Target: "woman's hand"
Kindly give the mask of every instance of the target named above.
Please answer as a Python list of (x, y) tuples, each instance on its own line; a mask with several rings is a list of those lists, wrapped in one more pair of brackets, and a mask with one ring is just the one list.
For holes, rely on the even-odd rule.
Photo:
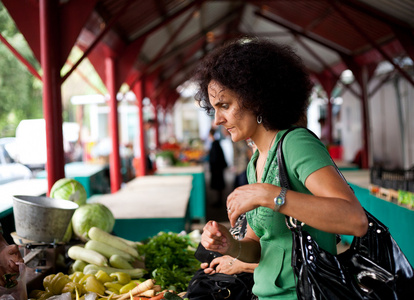
[(224, 225), (220, 224), (215, 221), (210, 221), (203, 227), (203, 232), (201, 238), (201, 243), (206, 249), (218, 252), (222, 254), (228, 254), (229, 249), (232, 248), (233, 243), (237, 243), (231, 235), (229, 231)]
[(0, 286), (4, 286), (5, 284), (4, 280), (3, 275), (8, 274), (19, 273), (19, 267), (18, 263), (23, 263), (23, 260), (20, 252), (17, 245), (13, 244), (14, 245), (8, 245), (3, 247), (0, 251)]
[(224, 256), (218, 257), (214, 259), (209, 263), (211, 264), (205, 263), (201, 263), (201, 268), (203, 268), (205, 273), (210, 274), (218, 273), (222, 273), (230, 275), (237, 274), (243, 272), (243, 264), (246, 264), (230, 256), (226, 255)]
[(227, 201), (227, 210), (229, 219), (232, 227), (235, 226), (237, 219), (240, 215), (256, 208), (260, 206), (265, 206), (273, 209), (273, 204), (272, 200), (275, 196), (280, 188), (270, 184), (264, 183), (256, 183), (242, 186), (237, 188), (228, 196)]

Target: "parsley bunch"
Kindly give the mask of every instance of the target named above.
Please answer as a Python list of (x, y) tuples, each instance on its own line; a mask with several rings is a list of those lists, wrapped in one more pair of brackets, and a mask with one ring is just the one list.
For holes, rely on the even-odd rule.
[(192, 247), (190, 239), (186, 236), (179, 235), (175, 233), (171, 233), (160, 232), (159, 234), (147, 240), (143, 245), (139, 246), (139, 253), (145, 257), (145, 267), (152, 275), (153, 279), (164, 289), (172, 289), (179, 292), (186, 291), (189, 282), (194, 274), (199, 268), (199, 262), (194, 258), (195, 249)]

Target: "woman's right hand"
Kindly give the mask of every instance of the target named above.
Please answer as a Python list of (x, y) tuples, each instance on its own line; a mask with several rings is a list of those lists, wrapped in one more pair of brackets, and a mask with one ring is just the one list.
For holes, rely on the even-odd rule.
[(201, 243), (206, 249), (218, 252), (222, 254), (226, 254), (236, 241), (234, 240), (229, 231), (224, 225), (220, 224), (215, 221), (210, 221), (203, 227), (203, 232), (201, 238)]

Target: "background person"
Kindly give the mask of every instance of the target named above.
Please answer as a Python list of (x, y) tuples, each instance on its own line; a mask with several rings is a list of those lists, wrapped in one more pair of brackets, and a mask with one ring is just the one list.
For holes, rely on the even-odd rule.
[(305, 129), (297, 129), (286, 136), (283, 147), (288, 176), (292, 189), (288, 191), (280, 186), (276, 155), (276, 145), (285, 131), (299, 122), (306, 112), (312, 85), (308, 75), (300, 59), (289, 47), (258, 39), (242, 39), (228, 44), (212, 52), (198, 66), (194, 77), (201, 88), (195, 97), (206, 110), (214, 109), (216, 126), (223, 125), (228, 131), (235, 142), (250, 138), (257, 148), (248, 166), (247, 173), (249, 183), (234, 190), (227, 198), (228, 216), (232, 227), (241, 214), (246, 213), (248, 224), (245, 238), (240, 241), (233, 238), (225, 226), (214, 221), (209, 221), (204, 227), (201, 243), (207, 249), (231, 256), (250, 263), (260, 263), (254, 271), (254, 283), (253, 292), (261, 299), (297, 299), (294, 273), (291, 266), (292, 236), (285, 223), (285, 215), (291, 216), (307, 224), (305, 228), (323, 249), (336, 255), (336, 234), (363, 236), (367, 230), (367, 218), (357, 199), (347, 184), (339, 175), (334, 167), (326, 147)]
[(210, 140), (212, 140), (211, 147), (209, 151), (209, 159), (210, 181), (210, 188), (216, 191), (216, 197), (215, 202), (212, 204), (217, 207), (224, 205), (223, 195), (225, 187), (224, 171), (227, 167), (227, 163), (225, 158), (224, 153), (219, 140), (215, 138), (215, 130), (211, 128), (209, 135)]

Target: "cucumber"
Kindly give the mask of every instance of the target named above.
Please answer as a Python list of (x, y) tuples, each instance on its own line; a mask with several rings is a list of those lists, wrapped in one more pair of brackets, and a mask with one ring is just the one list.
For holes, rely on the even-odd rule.
[(126, 252), (107, 244), (99, 241), (93, 240), (89, 240), (85, 245), (85, 249), (88, 249), (93, 250), (99, 253), (100, 253), (109, 259), (112, 255), (117, 255), (124, 258), (125, 260), (129, 261), (133, 261), (134, 259), (130, 254)]
[(68, 255), (71, 259), (76, 260), (81, 260), (90, 264), (94, 264), (100, 266), (107, 266), (108, 264), (108, 260), (106, 257), (99, 253), (93, 250), (82, 248), (84, 247), (76, 246), (71, 246), (68, 250)]
[(119, 249), (130, 254), (132, 257), (137, 258), (139, 257), (137, 249), (133, 248), (117, 237), (97, 227), (91, 227), (88, 232), (88, 236), (93, 240), (102, 242), (111, 246)]
[(113, 254), (109, 259), (110, 266), (115, 268), (124, 269), (133, 269), (133, 266), (123, 257), (116, 254)]
[(84, 268), (83, 273), (86, 274), (96, 274), (100, 269), (108, 274), (111, 274), (117, 272), (122, 272), (130, 275), (132, 277), (130, 278), (138, 279), (142, 278), (146, 273), (145, 269), (140, 268), (128, 269), (122, 269), (104, 266), (98, 266), (93, 264), (89, 264)]
[(89, 263), (87, 263), (81, 260), (75, 260), (73, 264), (72, 265), (72, 269), (74, 272), (78, 271), (83, 272), (84, 267)]

